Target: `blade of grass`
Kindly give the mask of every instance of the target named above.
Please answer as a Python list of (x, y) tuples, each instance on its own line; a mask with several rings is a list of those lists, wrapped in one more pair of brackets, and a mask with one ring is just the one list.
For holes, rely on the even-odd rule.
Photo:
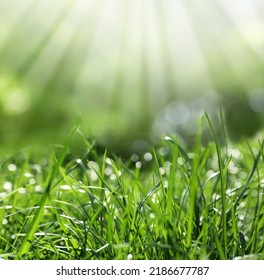
[(67, 140), (65, 145), (59, 156), (48, 180), (46, 188), (42, 196), (40, 201), (39, 206), (35, 214), (28, 231), (25, 236), (17, 252), (18, 256), (18, 257), (23, 255), (28, 254), (31, 244), (34, 238), (34, 235), (40, 223), (49, 194), (53, 186), (53, 183), (59, 171), (60, 166), (61, 166), (66, 155), (68, 150), (68, 148), (76, 131), (77, 130), (79, 125), (76, 125), (72, 131), (71, 134)]
[(255, 157), (254, 163), (249, 176), (247, 180), (245, 185), (240, 194), (236, 200), (234, 205), (235, 209), (239, 204), (241, 200), (245, 195), (246, 191), (249, 189), (250, 183), (255, 172), (259, 163), (262, 153), (262, 152), (264, 145), (264, 140), (261, 145), (261, 147), (258, 153), (256, 159)]
[(226, 201), (226, 185), (227, 177), (224, 171), (224, 167), (222, 159), (222, 154), (220, 146), (210, 118), (206, 112), (205, 114), (206, 118), (212, 135), (214, 140), (215, 145), (218, 159), (218, 164), (220, 175), (221, 197), (222, 195), (222, 213), (223, 229), (222, 233), (223, 245), (223, 253), (226, 259), (227, 255), (227, 232), (226, 213), (227, 208)]

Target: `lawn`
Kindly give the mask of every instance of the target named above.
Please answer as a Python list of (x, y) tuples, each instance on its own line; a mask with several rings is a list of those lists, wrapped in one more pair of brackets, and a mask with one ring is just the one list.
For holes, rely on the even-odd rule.
[[(264, 213), (263, 186), (264, 182), (263, 163), (264, 150), (261, 133), (255, 138), (234, 143), (229, 141), (222, 127), (223, 143), (219, 143), (219, 138), (214, 131), (214, 126), (206, 114), (193, 147), (187, 147), (178, 141), (176, 135), (167, 135), (156, 144), (143, 153), (135, 153), (124, 157), (107, 149), (99, 148), (95, 139), (89, 139), (82, 131), (81, 127), (75, 127), (64, 145), (49, 147), (45, 149), (26, 148), (9, 157), (0, 159), (0, 259), (47, 259), (76, 260), (80, 259), (93, 260), (131, 259), (136, 260), (195, 259), (230, 259), (239, 258), (264, 259)], [(73, 151), (72, 146), (76, 138), (82, 139), (83, 151), (82, 155)], [(211, 137), (205, 145), (202, 140), (204, 126), (210, 129)]]

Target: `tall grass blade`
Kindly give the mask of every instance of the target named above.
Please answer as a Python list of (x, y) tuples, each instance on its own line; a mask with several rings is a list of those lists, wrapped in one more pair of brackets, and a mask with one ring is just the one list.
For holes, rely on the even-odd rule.
[(24, 238), (17, 252), (18, 258), (23, 255), (28, 254), (29, 250), (34, 238), (34, 235), (37, 230), (43, 215), (46, 203), (50, 192), (53, 186), (54, 181), (59, 171), (59, 169), (63, 162), (68, 150), (68, 148), (77, 129), (78, 129), (78, 125), (76, 125), (67, 141), (62, 151), (59, 156), (48, 180), (47, 185), (43, 194), (40, 201), (39, 206), (30, 225), (29, 229)]
[(205, 113), (206, 118), (212, 135), (214, 140), (217, 155), (218, 159), (218, 164), (220, 175), (221, 194), (222, 200), (222, 221), (223, 229), (222, 233), (223, 243), (223, 253), (226, 258), (227, 256), (227, 232), (226, 213), (227, 209), (226, 200), (226, 188), (227, 178), (225, 170), (222, 159), (222, 154), (220, 145), (219, 145), (217, 137), (212, 123), (207, 113)]

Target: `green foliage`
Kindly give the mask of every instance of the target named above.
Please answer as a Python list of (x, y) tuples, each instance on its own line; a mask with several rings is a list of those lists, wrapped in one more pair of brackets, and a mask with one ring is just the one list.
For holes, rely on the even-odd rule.
[(202, 133), (197, 136), (195, 148), (190, 152), (172, 136), (168, 136), (150, 151), (144, 154), (133, 154), (130, 158), (122, 159), (106, 150), (102, 152), (96, 148), (95, 142), (89, 141), (79, 130), (79, 134), (85, 143), (86, 151), (80, 159), (71, 149), (72, 135), (65, 146), (51, 149), (41, 153), (37, 153), (31, 149), (25, 150), (0, 162), (0, 232), (0, 257), (7, 259), (125, 259), (223, 259), (246, 258), (263, 259), (264, 240), (263, 159), (263, 144), (253, 138), (250, 143), (237, 143), (234, 148), (226, 138), (226, 145), (220, 146), (214, 132), (213, 126), (207, 116), (207, 124), (210, 128), (214, 138), (206, 147), (201, 143)]

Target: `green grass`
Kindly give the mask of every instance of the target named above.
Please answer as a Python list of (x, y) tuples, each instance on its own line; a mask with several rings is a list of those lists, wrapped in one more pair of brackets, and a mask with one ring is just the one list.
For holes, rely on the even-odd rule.
[[(94, 141), (87, 140), (78, 129), (74, 130), (64, 146), (57, 146), (38, 153), (32, 148), (22, 150), (14, 156), (0, 160), (0, 258), (9, 259), (61, 259), (65, 260), (78, 259), (142, 259), (146, 260), (151, 259), (233, 259), (238, 257), (256, 259), (264, 259), (264, 202), (263, 143), (261, 139), (254, 139), (233, 144), (226, 139), (223, 125), (224, 144), (220, 144), (210, 120), (207, 116), (207, 124), (202, 124), (201, 132), (204, 126), (209, 127), (212, 137), (210, 142), (203, 146), (202, 132), (198, 134), (195, 146), (187, 149), (172, 136), (167, 136), (145, 154), (139, 154), (123, 159), (105, 149), (103, 153), (99, 151)], [(76, 134), (82, 137), (85, 151), (82, 155), (75, 155), (71, 150), (72, 139)]]

